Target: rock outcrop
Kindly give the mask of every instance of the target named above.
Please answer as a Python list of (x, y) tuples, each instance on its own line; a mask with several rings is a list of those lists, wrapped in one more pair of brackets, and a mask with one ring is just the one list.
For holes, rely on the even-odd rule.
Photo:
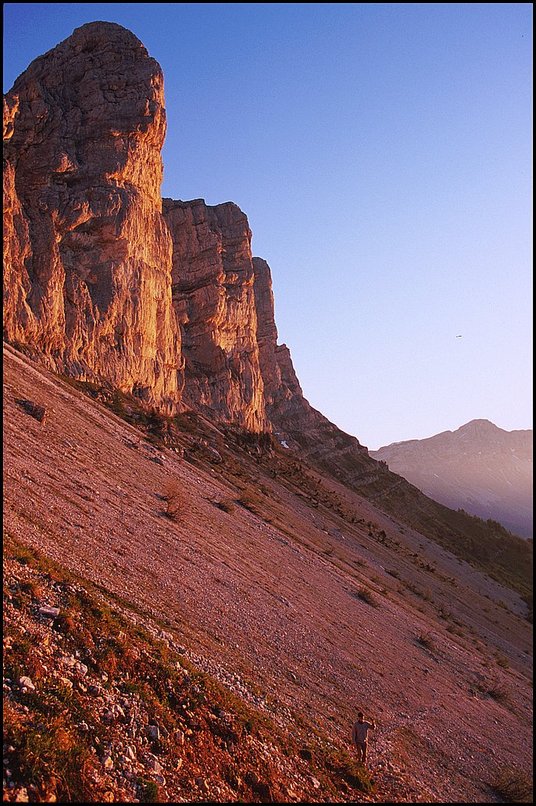
[(104, 378), (116, 386), (160, 406), (176, 406), (180, 399), (183, 366), (180, 337), (171, 302), (171, 238), (161, 213), (162, 146), (166, 129), (162, 70), (134, 35), (117, 24), (96, 22), (82, 26), (57, 47), (35, 60), (17, 80), (4, 102), (4, 336), (12, 341), (31, 345), (44, 355), (52, 368), (83, 378)]
[(257, 318), (253, 287), (254, 275), (251, 248), (251, 233), (247, 218), (237, 205), (230, 203), (210, 206), (200, 199), (186, 202), (164, 199), (163, 212), (173, 237), (173, 303), (177, 318), (183, 330), (182, 346), (186, 364), (184, 402), (193, 408), (216, 419), (237, 424), (253, 432), (268, 431), (270, 427), (265, 411), (264, 392), (257, 339)]

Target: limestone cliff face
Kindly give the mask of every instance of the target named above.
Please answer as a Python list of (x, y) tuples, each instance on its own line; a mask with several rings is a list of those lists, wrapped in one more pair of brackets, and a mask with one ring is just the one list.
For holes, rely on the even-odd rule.
[(171, 238), (161, 213), (160, 187), (162, 176), (161, 149), (166, 129), (162, 71), (133, 34), (114, 23), (90, 23), (79, 28), (57, 47), (35, 60), (15, 83), (4, 102), (4, 335), (10, 340), (30, 344), (45, 355), (51, 367), (85, 378), (103, 377), (121, 389), (133, 391), (145, 400), (168, 407), (178, 404), (182, 382), (180, 334), (173, 311), (171, 296)]
[(202, 199), (186, 202), (164, 199), (163, 212), (173, 237), (173, 301), (177, 319), (183, 330), (182, 344), (185, 361), (184, 402), (212, 418), (237, 424), (254, 432), (271, 430), (265, 411), (264, 389), (257, 339), (257, 317), (253, 287), (254, 275), (251, 248), (251, 234), (246, 215), (232, 202), (209, 207)]

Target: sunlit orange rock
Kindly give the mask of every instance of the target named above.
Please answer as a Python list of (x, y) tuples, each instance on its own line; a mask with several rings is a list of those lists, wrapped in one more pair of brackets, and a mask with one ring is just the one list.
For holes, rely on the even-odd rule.
[(96, 22), (82, 26), (57, 47), (35, 60), (17, 80), (4, 101), (4, 334), (9, 340), (32, 345), (42, 353), (51, 367), (82, 378), (102, 378), (149, 401), (168, 408), (179, 402), (183, 369), (180, 335), (171, 303), (171, 237), (161, 214), (162, 146), (166, 129), (162, 70), (134, 35), (117, 24)]
[(251, 248), (251, 233), (247, 218), (237, 205), (230, 203), (210, 206), (200, 199), (186, 202), (164, 199), (163, 211), (173, 237), (173, 300), (176, 314), (183, 330), (182, 342), (186, 365), (185, 372), (184, 403), (215, 419), (236, 424), (255, 432), (271, 430), (265, 411), (264, 386), (260, 366), (257, 338), (257, 316), (254, 292), (254, 275)]

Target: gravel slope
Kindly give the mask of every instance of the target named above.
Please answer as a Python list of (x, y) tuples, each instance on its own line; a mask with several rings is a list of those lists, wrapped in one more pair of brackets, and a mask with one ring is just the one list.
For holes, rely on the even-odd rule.
[[(189, 658), (292, 732), (297, 723), (314, 726), (337, 747), (348, 747), (352, 721), (358, 708), (376, 719), (379, 727), (371, 740), (370, 761), (378, 802), (492, 802), (497, 799), (489, 786), (501, 765), (529, 774), (532, 767), (531, 629), (519, 598), (387, 517), (360, 498), (327, 481), (365, 522), (350, 524), (325, 508), (314, 508), (254, 465), (249, 482), (266, 488), (262, 518), (238, 505), (228, 514), (213, 503), (236, 497), (236, 480), (226, 475), (225, 463), (200, 469), (169, 450), (155, 448), (135, 429), (10, 348), (4, 348), (4, 531), (108, 590), (164, 628), (168, 640), (185, 648)], [(178, 523), (166, 517), (164, 497), (171, 483), (179, 488), (182, 505)], [(47, 408), (43, 423), (28, 415), (16, 401), (27, 398)], [(497, 686), (508, 693), (501, 702), (489, 694)], [(384, 530), (387, 542), (378, 541), (379, 530)], [(358, 596), (366, 588), (370, 603)]]

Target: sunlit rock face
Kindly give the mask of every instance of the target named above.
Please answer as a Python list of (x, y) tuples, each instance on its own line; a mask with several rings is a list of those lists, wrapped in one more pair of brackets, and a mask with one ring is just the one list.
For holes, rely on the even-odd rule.
[(161, 213), (162, 146), (166, 130), (162, 70), (133, 34), (116, 24), (96, 22), (82, 26), (57, 47), (35, 60), (16, 82), (4, 101), (4, 336), (13, 341), (30, 344), (43, 353), (53, 368), (84, 378), (104, 378), (123, 390), (132, 391), (147, 401), (169, 408), (178, 404), (183, 380), (180, 334), (173, 311), (171, 295), (171, 238)]
[(185, 404), (217, 421), (233, 423), (255, 432), (274, 431), (280, 439), (313, 455), (362, 451), (356, 439), (345, 435), (305, 401), (286, 345), (278, 345), (270, 271), (265, 261), (251, 256), (251, 231), (245, 214), (232, 202), (209, 207), (203, 200), (185, 202), (159, 198), (162, 175), (161, 149), (165, 133), (163, 80), (160, 68), (133, 34), (113, 23), (90, 23), (34, 62), (15, 84), (4, 100), (4, 230), (4, 334), (9, 340), (34, 346), (53, 368), (82, 378), (103, 379), (171, 412)]
[(259, 348), (257, 340), (257, 314), (253, 287), (254, 275), (251, 248), (251, 233), (246, 215), (232, 202), (209, 207), (202, 199), (185, 202), (163, 199), (163, 212), (173, 237), (173, 301), (176, 315), (183, 331), (182, 343), (185, 360), (184, 403), (217, 420), (234, 423), (254, 432), (271, 430), (265, 411), (264, 386), (260, 367)]

